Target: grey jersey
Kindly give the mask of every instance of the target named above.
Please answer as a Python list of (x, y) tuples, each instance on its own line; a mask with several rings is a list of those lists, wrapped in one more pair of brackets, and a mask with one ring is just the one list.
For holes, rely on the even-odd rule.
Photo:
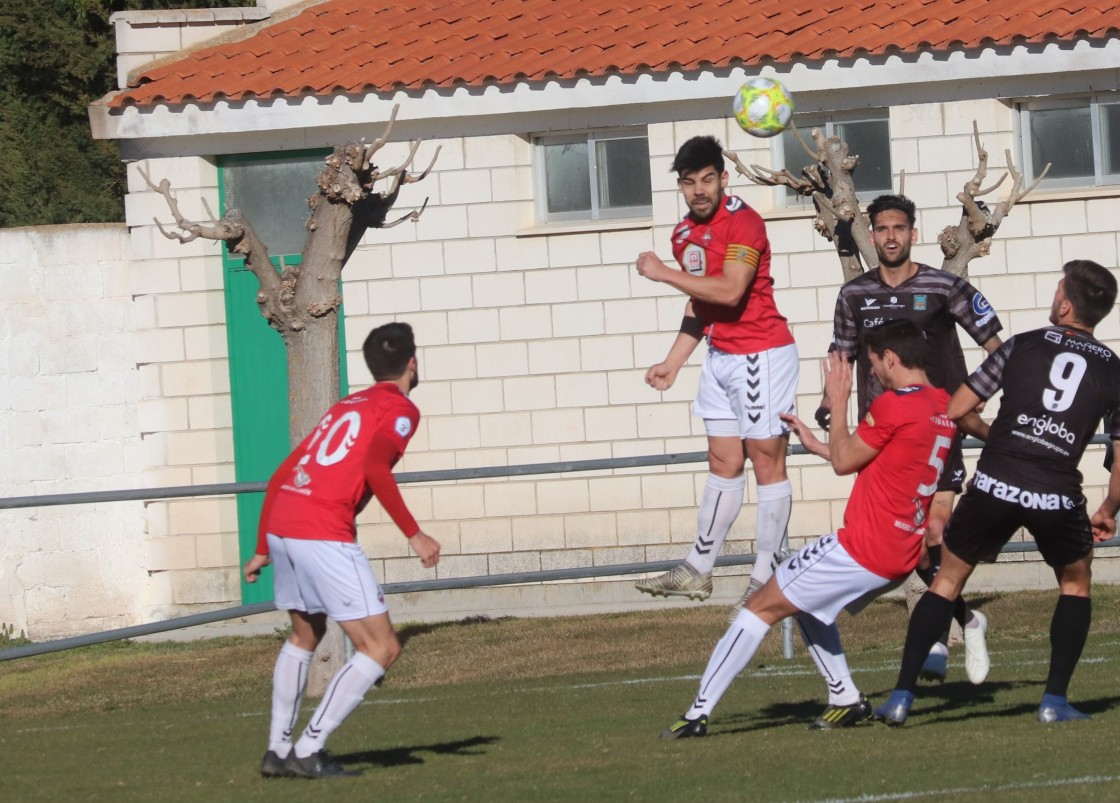
[(946, 271), (919, 264), (917, 273), (894, 289), (882, 281), (880, 269), (876, 268), (848, 282), (841, 288), (836, 302), (832, 348), (839, 349), (857, 361), (858, 414), (862, 420), (872, 400), (882, 392), (882, 387), (871, 372), (865, 349), (860, 348), (861, 332), (892, 320), (904, 319), (913, 321), (926, 335), (927, 343), (925, 368), (931, 384), (952, 394), (968, 374), (956, 328), (957, 323), (980, 345), (1003, 329), (998, 317), (981, 293), (965, 280)]

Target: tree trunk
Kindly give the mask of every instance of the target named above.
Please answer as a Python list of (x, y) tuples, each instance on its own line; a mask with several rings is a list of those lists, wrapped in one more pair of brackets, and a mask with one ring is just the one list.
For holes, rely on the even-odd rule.
[[(324, 414), (341, 396), (337, 310), (331, 310), (328, 314), (318, 317), (309, 317), (305, 328), (289, 333), (285, 338), (287, 350), (289, 379), (289, 430), (292, 447), (299, 444), (317, 425)], [(328, 620), (327, 633), (316, 651), (308, 678), (307, 693), (314, 697), (322, 696), (335, 672), (345, 664), (345, 639), (341, 629), (333, 620)]]
[(331, 310), (327, 315), (308, 319), (305, 328), (285, 334), (288, 363), (289, 433), (292, 448), (299, 444), (317, 425), (327, 410), (341, 398), (340, 377), (340, 360), (337, 310)]

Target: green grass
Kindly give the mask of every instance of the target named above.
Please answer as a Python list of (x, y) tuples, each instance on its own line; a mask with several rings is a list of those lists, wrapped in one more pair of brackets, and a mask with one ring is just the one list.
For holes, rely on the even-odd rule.
[[(119, 643), (0, 664), (0, 800), (284, 801), (326, 796), (340, 800), (619, 800), (780, 801), (946, 799), (973, 801), (1120, 799), (1120, 772), (1111, 765), (1112, 746), (1120, 735), (1120, 694), (1114, 681), (1120, 661), (1120, 592), (1105, 586), (1096, 591), (1094, 628), (1070, 695), (1095, 720), (1042, 727), (1034, 718), (1046, 670), (1052, 593), (989, 595), (978, 600), (992, 622), (993, 669), (988, 683), (974, 688), (964, 678), (961, 648), (954, 648), (948, 684), (924, 687), (908, 725), (897, 729), (868, 725), (831, 733), (805, 730), (825, 703), (824, 687), (801, 648), (793, 661), (783, 660), (776, 632), (717, 708), (708, 738), (664, 743), (656, 735), (689, 704), (710, 649), (723, 630), (725, 609), (717, 606), (566, 619), (532, 619), (402, 627), (406, 652), (383, 686), (333, 735), (330, 747), (346, 764), (366, 770), (361, 778), (328, 782), (260, 779), (256, 771), (267, 731), (270, 677), (279, 637), (216, 640), (192, 644)], [(856, 682), (878, 703), (893, 685), (906, 618), (902, 603), (883, 600), (856, 618), (841, 621)]]

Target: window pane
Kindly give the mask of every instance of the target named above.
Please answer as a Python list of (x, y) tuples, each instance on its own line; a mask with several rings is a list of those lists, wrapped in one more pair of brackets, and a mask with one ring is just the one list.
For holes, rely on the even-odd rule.
[(1080, 177), (1093, 178), (1094, 174), (1090, 109), (1086, 106), (1078, 108), (1067, 108), (1036, 111), (1030, 111), (1030, 128), (1033, 176), (1038, 176), (1049, 162), (1052, 166), (1046, 177), (1053, 179)]
[(307, 199), (316, 188), (315, 179), (323, 164), (323, 155), (278, 158), (233, 160), (223, 162), (225, 209), (238, 208), (274, 256), (302, 253), (307, 233), (304, 225), (310, 214)]
[(1103, 163), (1103, 173), (1108, 174), (1120, 174), (1120, 103), (1100, 106), (1100, 117)]
[[(801, 177), (803, 169), (812, 164), (816, 164), (816, 160), (810, 157), (806, 150), (797, 139), (792, 126), (783, 131), (780, 135), (785, 167), (796, 177)], [(807, 134), (815, 127), (823, 128), (823, 124), (802, 124), (798, 126), (807, 142), (812, 148), (812, 141)], [(797, 197), (792, 190), (787, 188), (787, 197)]]
[(835, 126), (836, 134), (849, 145), (849, 155), (859, 155), (859, 163), (853, 175), (857, 191), (861, 193), (869, 192), (882, 193), (892, 191), (890, 151), (889, 124), (884, 120), (840, 123)]
[(650, 206), (652, 202), (648, 140), (644, 138), (596, 141), (596, 159), (599, 205), (601, 209), (644, 206)]
[(544, 146), (544, 160), (547, 190), (547, 212), (552, 213), (579, 211), (591, 211), (590, 181), (587, 142), (562, 144), (549, 144)]

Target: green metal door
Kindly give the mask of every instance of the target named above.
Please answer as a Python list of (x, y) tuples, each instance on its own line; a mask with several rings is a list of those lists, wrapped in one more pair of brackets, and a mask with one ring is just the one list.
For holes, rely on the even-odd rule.
[[(290, 451), (287, 360), (281, 336), (266, 323), (255, 300), (260, 284), (239, 256), (231, 257), (223, 247), (224, 279), (236, 482), (266, 482)], [(315, 188), (314, 180), (329, 150), (290, 154), (257, 154), (223, 158), (219, 163), (219, 190), (222, 212), (236, 205), (268, 246), (278, 270), (280, 253), (285, 264), (299, 264), (307, 214), (306, 198)], [(237, 495), (237, 509), (240, 559), (243, 564), (255, 551), (263, 493)], [(266, 568), (255, 585), (241, 581), (242, 603), (249, 604), (273, 599), (271, 568)], [(339, 308), (340, 390), (344, 396), (348, 388), (343, 311)]]

